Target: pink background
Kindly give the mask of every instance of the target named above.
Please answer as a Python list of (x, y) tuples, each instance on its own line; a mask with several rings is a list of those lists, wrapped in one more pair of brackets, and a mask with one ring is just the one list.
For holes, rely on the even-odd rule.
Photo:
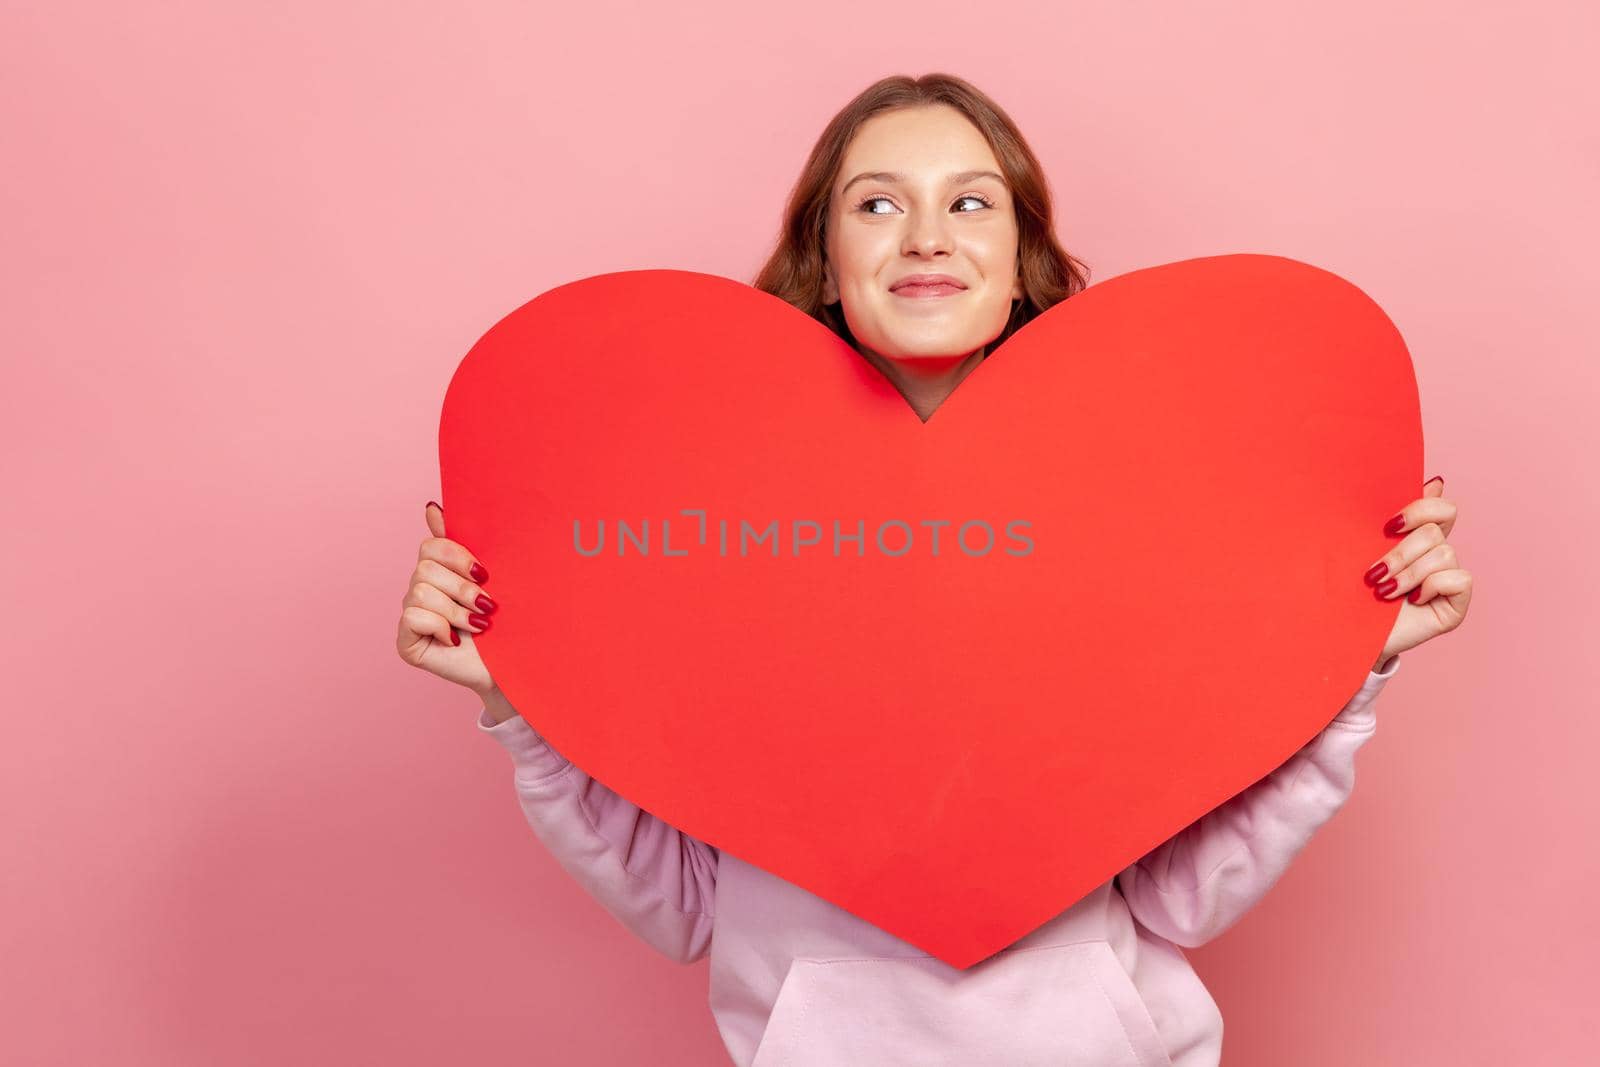
[[(1597, 92), (1579, 73), (1600, 29), (1592, 4), (1263, 3), (812, 6), (784, 17), (741, 5), (247, 5), (6, 3), (0, 28), (5, 358), (6, 713), (0, 747), (0, 1059), (39, 1064), (726, 1062), (706, 1004), (706, 963), (680, 968), (637, 941), (567, 878), (521, 820), (504, 751), (474, 733), (472, 694), (402, 665), (392, 637), (437, 472), (435, 432), (444, 386), (465, 350), (502, 314), (554, 284), (607, 270), (672, 266), (749, 279), (771, 245), (786, 191), (826, 118), (879, 75), (950, 70), (990, 92), (1018, 119), (1052, 176), (1063, 242), (1103, 279), (1144, 265), (1235, 250), (1286, 254), (1342, 273), (1382, 303), (1409, 340), (1422, 388), (1429, 468), (1463, 509), (1454, 540), (1479, 585), (1461, 630), (1413, 652), (1384, 695), (1355, 795), (1251, 917), (1191, 957), (1226, 1014), (1228, 1064), (1574, 1064), (1593, 1052), (1579, 1025), (1592, 1011), (1597, 826), (1593, 536), (1597, 326)], [(1295, 541), (1295, 486), (1288, 485), (1281, 528), (1259, 531), (1261, 581)]]

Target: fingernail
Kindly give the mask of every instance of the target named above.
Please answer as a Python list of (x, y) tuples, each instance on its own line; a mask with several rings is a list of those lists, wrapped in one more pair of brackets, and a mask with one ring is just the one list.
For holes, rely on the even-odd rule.
[(442, 506), (435, 501), (429, 500), (425, 506), (431, 506), (439, 508), (442, 512)]
[(458, 632), (453, 627), (450, 632), (451, 636), (452, 644), (459, 647), (460, 641), (460, 637)]
[(471, 565), (470, 572), (470, 576), (474, 582), (481, 583), (487, 580), (488, 572), (479, 563), (475, 562)]
[(1397, 579), (1391, 578), (1375, 587), (1375, 593), (1380, 597), (1386, 597), (1398, 587), (1398, 583)]
[(1368, 585), (1373, 585), (1387, 573), (1387, 564), (1380, 561), (1367, 571), (1363, 578)]
[(475, 601), (476, 606), (484, 613), (491, 613), (496, 610), (497, 604), (486, 594), (480, 594)]
[(469, 623), (480, 630), (486, 628), (489, 624), (489, 619), (484, 615), (473, 613), (468, 616)]
[(1407, 599), (1413, 603), (1417, 603), (1420, 598), (1420, 585), (1412, 590), (1407, 595)]
[(1397, 514), (1388, 522), (1384, 529), (1385, 534), (1392, 535), (1399, 532), (1405, 526), (1405, 520), (1403, 514)]
[(1434, 476), (1424, 483), (1425, 486), (1436, 480), (1441, 483), (1441, 487), (1443, 486), (1444, 480), (1443, 476)]

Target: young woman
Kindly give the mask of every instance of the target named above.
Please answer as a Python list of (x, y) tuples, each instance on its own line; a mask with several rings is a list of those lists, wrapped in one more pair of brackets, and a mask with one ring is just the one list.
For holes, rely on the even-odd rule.
[[(738, 1065), (1045, 1064), (1212, 1067), (1220, 1061), (1222, 1017), (1180, 949), (1201, 945), (1227, 929), (1266, 893), (1317, 829), (1341, 807), (1354, 785), (1354, 756), (1375, 730), (1374, 699), (1398, 668), (1398, 654), (1461, 624), (1472, 584), (1447, 541), (1457, 514), (1437, 477), (1384, 528), (1398, 542), (1363, 575), (1379, 598), (1406, 597), (1393, 631), (1363, 685), (1319, 735), (1266, 778), (1191, 825), (1021, 941), (961, 972), (828, 902), (664, 824), (573, 765), (530, 727), (499, 691), (472, 645), (499, 607), (484, 590), (489, 570), (466, 547), (445, 537), (444, 515), (433, 502), (399, 625), (398, 648), (405, 661), (473, 689), (484, 701), (477, 727), (506, 748), (515, 764), (514, 785), (533, 833), (611, 914), (667, 956), (686, 963), (711, 953), (710, 1005), (730, 1055)], [(892, 382), (924, 421), (990, 350), (1045, 308), (1085, 288), (1086, 272), (1055, 242), (1049, 195), (1037, 161), (1008, 116), (960, 78), (888, 78), (868, 88), (832, 120), (815, 147), (793, 194), (778, 247), (754, 283), (828, 324)]]

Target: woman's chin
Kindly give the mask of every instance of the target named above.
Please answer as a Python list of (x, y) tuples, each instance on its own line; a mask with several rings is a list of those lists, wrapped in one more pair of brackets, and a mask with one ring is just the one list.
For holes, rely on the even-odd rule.
[(957, 362), (973, 353), (975, 346), (970, 345), (929, 344), (918, 347), (899, 347), (882, 355), (896, 363), (933, 366)]

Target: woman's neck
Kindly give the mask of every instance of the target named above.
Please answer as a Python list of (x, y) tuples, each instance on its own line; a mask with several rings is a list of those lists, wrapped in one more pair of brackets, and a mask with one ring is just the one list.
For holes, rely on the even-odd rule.
[(863, 356), (880, 370), (910, 404), (922, 421), (926, 422), (962, 381), (983, 359), (987, 345), (970, 353), (945, 357), (920, 357), (902, 360), (890, 359), (865, 348), (860, 349)]

